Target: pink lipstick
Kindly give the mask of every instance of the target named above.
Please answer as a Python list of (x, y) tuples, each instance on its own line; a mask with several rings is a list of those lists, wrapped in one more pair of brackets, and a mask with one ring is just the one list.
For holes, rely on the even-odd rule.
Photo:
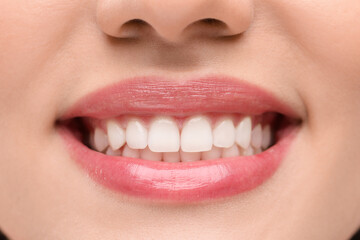
[[(255, 188), (263, 183), (273, 175), (280, 165), (296, 136), (299, 125), (298, 116), (295, 111), (268, 92), (256, 86), (234, 78), (222, 76), (212, 76), (203, 78), (178, 81), (155, 77), (141, 77), (122, 81), (89, 94), (80, 99), (59, 121), (59, 133), (63, 138), (70, 155), (95, 181), (104, 186), (119, 193), (152, 200), (162, 200), (174, 202), (194, 202), (232, 196)], [(136, 116), (140, 118), (159, 115), (171, 116), (177, 119), (182, 119), (195, 114), (234, 114), (260, 116), (268, 113), (275, 113), (282, 116), (276, 124), (276, 132), (274, 138), (274, 144), (262, 152), (251, 156), (239, 156), (189, 162), (180, 162), (172, 163), (160, 161), (151, 161), (138, 158), (119, 156), (111, 156), (95, 151), (87, 146), (83, 139), (84, 134), (81, 130), (69, 126), (74, 119), (92, 119), (99, 120), (129, 115)]]

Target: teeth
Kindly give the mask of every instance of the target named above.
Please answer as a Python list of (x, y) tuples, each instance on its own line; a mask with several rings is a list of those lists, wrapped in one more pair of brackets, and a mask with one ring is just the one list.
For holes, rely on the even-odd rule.
[(162, 157), (162, 153), (158, 152), (155, 152), (151, 151), (148, 147), (142, 150), (140, 150), (140, 155), (141, 159), (149, 160), (154, 161), (161, 161)]
[(245, 156), (249, 156), (254, 155), (254, 150), (250, 145), (248, 148), (242, 151), (242, 155)]
[(262, 143), (262, 128), (260, 124), (257, 124), (252, 131), (251, 140), (251, 145), (255, 148), (260, 148)]
[(163, 160), (166, 162), (180, 162), (180, 153), (178, 152), (164, 152), (163, 155)]
[(233, 121), (233, 116), (225, 116), (218, 119), (213, 128), (209, 118), (202, 115), (199, 115), (188, 118), (182, 125), (181, 135), (177, 122), (171, 117), (157, 117), (150, 121), (149, 131), (142, 121), (136, 118), (129, 119), (125, 130), (121, 127), (125, 123), (117, 119), (109, 119), (100, 126), (106, 126), (106, 132), (100, 127), (93, 126), (94, 131), (90, 133), (90, 137), (89, 142), (93, 149), (111, 156), (121, 156), (135, 158), (141, 158), (146, 160), (170, 162), (188, 162), (224, 158), (228, 158), (238, 156), (249, 156), (260, 153), (271, 145), (272, 137), (272, 130), (270, 124), (266, 124), (263, 128), (260, 123), (252, 127), (253, 118), (249, 116), (244, 117), (235, 127)]
[(121, 156), (121, 151), (119, 150), (112, 150), (112, 148), (110, 147), (106, 150), (105, 154), (111, 156)]
[(258, 154), (262, 153), (262, 149), (260, 148), (255, 148), (254, 150), (254, 154)]
[(228, 148), (224, 148), (222, 152), (222, 157), (224, 158), (235, 157), (240, 155), (240, 152), (237, 146), (234, 144), (232, 147)]
[(126, 141), (125, 132), (120, 126), (119, 124), (118, 124), (114, 121), (111, 120), (107, 122), (107, 128), (108, 140), (112, 150), (116, 150), (120, 148), (124, 145)]
[(216, 126), (213, 131), (214, 142), (214, 146), (219, 147), (228, 148), (232, 146), (234, 144), (235, 140), (235, 128), (232, 120), (228, 118), (220, 121), (216, 124)]
[(184, 152), (181, 150), (180, 149), (180, 153), (181, 161), (184, 162), (188, 162), (199, 161), (201, 158), (201, 153), (199, 152)]
[(207, 151), (211, 150), (213, 142), (212, 131), (211, 126), (209, 122), (206, 117), (201, 116), (197, 116), (189, 119), (184, 125), (181, 135), (181, 147), (182, 151), (187, 152), (198, 152)]
[(150, 127), (148, 139), (148, 145), (151, 151), (156, 152), (178, 152), (180, 148), (180, 135), (178, 127), (175, 121), (170, 118), (159, 118), (152, 122)]
[(270, 146), (271, 142), (271, 130), (269, 125), (267, 125), (263, 128), (262, 137), (262, 147), (263, 149), (267, 149)]
[(250, 144), (251, 138), (252, 121), (250, 117), (248, 116), (247, 116), (237, 125), (235, 133), (235, 139), (236, 143), (244, 149), (248, 148)]
[(201, 157), (202, 160), (204, 160), (217, 159), (221, 157), (221, 152), (222, 152), (221, 148), (216, 147), (214, 146), (210, 151), (202, 152)]
[(98, 128), (96, 128), (94, 132), (94, 146), (97, 151), (101, 152), (105, 150), (108, 145), (108, 138), (106, 134), (102, 129)]
[(126, 147), (124, 147), (122, 155), (125, 157), (135, 158), (139, 158), (140, 156), (140, 151), (137, 149), (133, 149), (126, 145), (124, 146)]
[(133, 149), (145, 149), (147, 146), (148, 134), (147, 130), (144, 126), (140, 121), (136, 119), (131, 119), (133, 120), (130, 120), (127, 126), (126, 133), (126, 141), (128, 146)]

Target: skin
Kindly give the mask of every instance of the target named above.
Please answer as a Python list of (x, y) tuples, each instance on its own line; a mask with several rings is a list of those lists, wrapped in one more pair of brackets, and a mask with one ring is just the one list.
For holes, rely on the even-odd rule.
[[(348, 239), (360, 226), (360, 150), (358, 146), (360, 114), (360, 17), (360, 2), (355, 0), (269, 0), (265, 1), (255, 0), (186, 0), (148, 1), (112, 0), (32, 0), (0, 0), (1, 13), (0, 18), (0, 135), (2, 140), (0, 147), (0, 228), (13, 240), (69, 239), (316, 239), (332, 240)], [(171, 205), (130, 198), (106, 189), (94, 183), (71, 159), (55, 129), (55, 121), (80, 98), (95, 90), (128, 77), (143, 75), (157, 75), (178, 78), (200, 76), (210, 73), (217, 73), (235, 76), (267, 89), (293, 107), (302, 118), (301, 129), (286, 158), (274, 176), (264, 184), (252, 191), (229, 198), (209, 203), (185, 205)], [(218, 27), (199, 23), (199, 18), (216, 18), (225, 24)], [(127, 21), (135, 18), (144, 20), (148, 25), (123, 25)]]

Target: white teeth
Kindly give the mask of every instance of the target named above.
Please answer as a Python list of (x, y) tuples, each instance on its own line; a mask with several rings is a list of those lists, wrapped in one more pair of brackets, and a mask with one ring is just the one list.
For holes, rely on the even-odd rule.
[(180, 153), (178, 152), (164, 152), (163, 155), (163, 160), (166, 162), (180, 162)]
[[(96, 150), (110, 156), (121, 156), (133, 158), (141, 158), (146, 160), (170, 162), (191, 162), (195, 161), (234, 157), (239, 156), (248, 156), (259, 154), (271, 145), (272, 137), (272, 132), (270, 124), (263, 125), (257, 124), (252, 129), (253, 121), (252, 117), (248, 116), (244, 117), (235, 127), (233, 121), (234, 116), (226, 115), (222, 116), (215, 124), (213, 130), (211, 120), (206, 116), (202, 115), (199, 115), (188, 118), (182, 125), (181, 135), (180, 133), (177, 121), (170, 117), (156, 117), (150, 122), (149, 131), (143, 121), (137, 118), (133, 118), (128, 121), (126, 131), (121, 127), (125, 123), (118, 119), (112, 119), (104, 121), (100, 126), (94, 126), (94, 131), (90, 133), (89, 144)], [(101, 128), (106, 125), (106, 132)]]
[(152, 122), (149, 130), (148, 139), (148, 145), (151, 151), (156, 152), (178, 152), (180, 148), (180, 135), (178, 127), (175, 121), (170, 118), (158, 118)]
[(120, 148), (124, 145), (126, 141), (125, 132), (120, 126), (119, 124), (112, 120), (111, 120), (107, 122), (107, 131), (109, 143), (112, 149), (112, 150), (116, 150)]
[(148, 135), (147, 129), (144, 126), (140, 121), (136, 119), (131, 119), (128, 123), (126, 131), (126, 141), (128, 146), (133, 149), (145, 149), (147, 145)]
[(142, 150), (140, 150), (140, 155), (141, 159), (149, 160), (154, 161), (161, 161), (162, 157), (162, 153), (158, 152), (155, 152), (151, 151), (148, 147)]
[(140, 157), (140, 151), (137, 149), (133, 149), (129, 147), (126, 144), (125, 147), (124, 147), (122, 155), (125, 157), (138, 158)]
[(106, 148), (108, 145), (108, 138), (105, 132), (100, 128), (96, 128), (94, 132), (94, 147), (97, 151), (101, 152), (106, 149)]
[(204, 160), (217, 159), (221, 157), (221, 148), (216, 147), (214, 146), (210, 151), (202, 152), (201, 157), (202, 160)]
[(216, 126), (213, 131), (213, 137), (214, 143), (213, 141), (214, 146), (219, 147), (228, 148), (232, 146), (234, 144), (235, 140), (235, 128), (232, 119), (228, 118), (227, 118), (220, 121), (216, 124)]
[(181, 147), (182, 151), (187, 152), (200, 152), (207, 151), (211, 150), (213, 142), (212, 131), (211, 126), (209, 122), (206, 117), (201, 116), (197, 116), (191, 118), (184, 124), (181, 135)]
[(249, 116), (247, 116), (238, 124), (236, 128), (235, 139), (236, 143), (240, 146), (245, 149), (249, 147), (251, 139), (252, 120), (251, 119)]
[(251, 140), (251, 145), (255, 148), (260, 148), (262, 143), (262, 128), (260, 124), (257, 124), (252, 131)]
[(119, 150), (112, 150), (112, 148), (110, 147), (106, 150), (105, 154), (111, 156), (121, 156), (121, 151)]
[(201, 158), (201, 153), (199, 152), (184, 152), (180, 150), (181, 161), (184, 162), (188, 162), (199, 161)]
[(260, 154), (262, 151), (262, 149), (260, 148), (255, 148), (254, 150), (254, 154)]
[(240, 152), (237, 145), (235, 143), (232, 147), (228, 148), (224, 148), (222, 152), (222, 157), (224, 158), (235, 157), (240, 155)]
[(254, 150), (250, 145), (248, 148), (243, 150), (242, 153), (243, 156), (249, 156), (254, 155)]
[(271, 130), (269, 125), (267, 125), (263, 128), (262, 137), (262, 147), (263, 149), (267, 149), (270, 146), (271, 142)]

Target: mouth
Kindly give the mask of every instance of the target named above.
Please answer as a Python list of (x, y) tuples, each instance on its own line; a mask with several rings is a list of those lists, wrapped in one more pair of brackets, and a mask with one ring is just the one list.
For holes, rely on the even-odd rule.
[(294, 110), (263, 89), (237, 79), (221, 76), (214, 76), (184, 81), (176, 81), (155, 77), (147, 77), (125, 80), (92, 93), (81, 99), (57, 121), (57, 128), (64, 141), (72, 159), (99, 184), (122, 194), (153, 200), (162, 200), (174, 202), (195, 202), (233, 196), (253, 189), (261, 185), (275, 173), (284, 158), (301, 125), (301, 120)]

